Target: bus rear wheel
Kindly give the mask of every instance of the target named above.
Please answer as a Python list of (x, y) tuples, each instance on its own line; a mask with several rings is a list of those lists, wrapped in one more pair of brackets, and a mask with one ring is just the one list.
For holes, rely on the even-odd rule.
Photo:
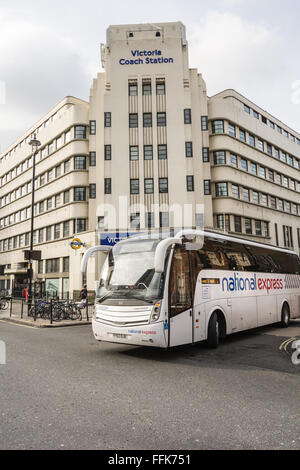
[(289, 306), (286, 304), (284, 304), (282, 309), (281, 320), (281, 324), (280, 322), (281, 327), (286, 328), (290, 325), (290, 313)]
[(208, 332), (207, 343), (208, 347), (212, 349), (216, 349), (218, 347), (220, 339), (220, 325), (217, 313), (213, 313), (213, 314), (210, 319), (208, 327)]

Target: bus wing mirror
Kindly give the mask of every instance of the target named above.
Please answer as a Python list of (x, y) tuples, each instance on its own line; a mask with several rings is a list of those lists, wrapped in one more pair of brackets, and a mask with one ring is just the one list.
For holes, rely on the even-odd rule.
[(81, 272), (84, 273), (86, 272), (87, 268), (88, 261), (89, 259), (94, 253), (99, 252), (109, 252), (110, 250), (111, 249), (106, 246), (95, 246), (97, 247), (93, 247), (87, 250), (84, 254), (81, 265)]
[(183, 241), (182, 239), (178, 238), (170, 238), (163, 240), (157, 245), (155, 253), (155, 258), (154, 262), (155, 272), (159, 273), (163, 273), (164, 272), (165, 260), (166, 253), (169, 247), (175, 244), (182, 245)]

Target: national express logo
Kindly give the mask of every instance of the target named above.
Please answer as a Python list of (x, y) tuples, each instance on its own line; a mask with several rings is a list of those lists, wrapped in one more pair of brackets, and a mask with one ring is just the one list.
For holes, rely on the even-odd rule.
[(267, 291), (268, 295), (271, 290), (296, 289), (300, 288), (300, 275), (285, 275), (284, 278), (259, 277), (255, 274), (251, 277), (240, 277), (239, 273), (235, 272), (233, 276), (229, 278), (224, 277), (222, 280), (222, 290), (227, 292), (242, 291)]

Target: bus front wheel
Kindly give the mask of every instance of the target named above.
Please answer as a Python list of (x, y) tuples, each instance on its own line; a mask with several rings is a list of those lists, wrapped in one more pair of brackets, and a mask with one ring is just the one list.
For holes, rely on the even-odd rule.
[(282, 310), (281, 319), (281, 326), (284, 328), (288, 328), (288, 327), (290, 324), (290, 312), (288, 304), (285, 303), (283, 306)]
[(220, 339), (220, 325), (217, 313), (213, 313), (213, 314), (210, 319), (208, 327), (208, 331), (207, 344), (209, 348), (215, 349), (218, 347)]

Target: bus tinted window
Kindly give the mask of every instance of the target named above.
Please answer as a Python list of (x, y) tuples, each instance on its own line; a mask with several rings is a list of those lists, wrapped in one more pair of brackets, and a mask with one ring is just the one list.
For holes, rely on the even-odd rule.
[(298, 256), (292, 253), (286, 253), (262, 247), (243, 244), (232, 241), (227, 241), (215, 240), (211, 238), (206, 238), (203, 248), (198, 252), (204, 269), (239, 271), (257, 272), (264, 273), (275, 273), (300, 274), (300, 262)]

